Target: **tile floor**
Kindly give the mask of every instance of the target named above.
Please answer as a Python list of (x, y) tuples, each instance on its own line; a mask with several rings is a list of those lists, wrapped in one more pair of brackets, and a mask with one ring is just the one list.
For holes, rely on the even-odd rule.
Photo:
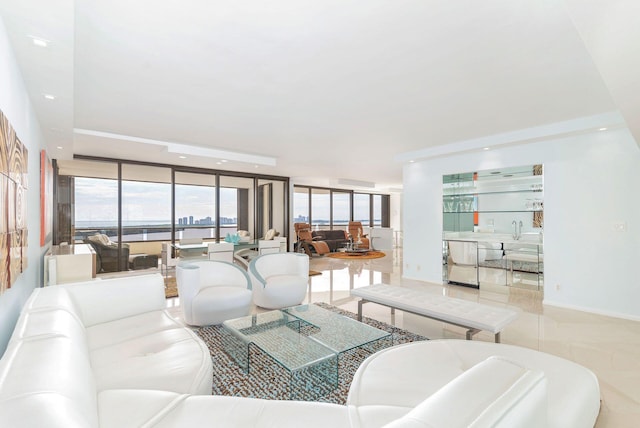
[[(594, 371), (600, 382), (602, 405), (596, 428), (623, 428), (640, 426), (640, 322), (625, 320), (583, 312), (542, 305), (542, 292), (501, 286), (484, 286), (477, 290), (465, 287), (426, 283), (402, 278), (401, 250), (394, 250), (381, 259), (361, 261), (347, 261), (322, 257), (312, 257), (309, 268), (323, 273), (311, 278), (306, 302), (325, 302), (356, 312), (357, 306), (356, 301), (350, 297), (349, 289), (380, 282), (424, 289), (432, 292), (518, 310), (521, 314), (502, 334), (502, 342), (526, 347), (550, 353), (578, 362)], [(392, 317), (388, 308), (373, 304), (368, 304), (363, 307), (365, 315), (432, 338), (464, 338), (464, 329), (399, 311)], [(482, 332), (475, 335), (474, 340), (493, 341), (493, 335)], [(168, 299), (168, 305), (178, 309), (179, 299)]]

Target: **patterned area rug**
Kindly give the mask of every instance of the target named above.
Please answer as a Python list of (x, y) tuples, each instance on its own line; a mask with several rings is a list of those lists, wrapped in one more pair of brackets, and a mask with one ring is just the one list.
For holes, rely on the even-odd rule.
[[(285, 370), (275, 364), (271, 359), (252, 347), (251, 362), (253, 368), (248, 375), (224, 352), (222, 343), (224, 338), (224, 333), (220, 325), (193, 329), (203, 339), (209, 348), (213, 363), (213, 394), (270, 399), (291, 399), (290, 376)], [(295, 398), (341, 404), (345, 404), (349, 388), (355, 372), (364, 359), (372, 353), (362, 349), (342, 354), (338, 362), (338, 388), (325, 391), (324, 395), (311, 398), (303, 397)], [(424, 337), (370, 318), (363, 317), (363, 322), (380, 329), (392, 333), (393, 345), (429, 339)], [(355, 314), (324, 303), (315, 303), (321, 307), (355, 319)]]
[(337, 252), (329, 253), (325, 255), (326, 257), (342, 259), (356, 260), (360, 260), (375, 259), (385, 257), (385, 253), (380, 251), (370, 251), (364, 254), (352, 254), (345, 252)]
[(168, 298), (178, 297), (178, 293), (176, 281), (175, 277), (166, 277), (165, 280), (165, 297)]

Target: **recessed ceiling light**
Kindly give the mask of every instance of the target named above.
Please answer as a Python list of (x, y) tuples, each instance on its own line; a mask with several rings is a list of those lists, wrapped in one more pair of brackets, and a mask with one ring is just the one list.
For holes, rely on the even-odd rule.
[(601, 128), (599, 128), (599, 131), (604, 131), (608, 129), (605, 127)]
[(29, 36), (32, 38), (32, 42), (35, 46), (42, 47), (47, 47), (49, 43), (49, 41), (48, 40), (33, 36)]
[(221, 162), (224, 163), (229, 162), (225, 159), (222, 159)]
[(482, 149), (486, 151), (490, 150), (490, 147), (485, 147)]
[(182, 159), (186, 159), (187, 157), (183, 155), (180, 155), (179, 158)]
[(57, 146), (57, 149), (62, 150), (63, 150), (63, 147), (61, 146)]
[(55, 100), (56, 97), (54, 95), (50, 94), (43, 94), (43, 97), (46, 99), (51, 100)]
[(215, 163), (218, 165), (222, 165), (222, 162), (219, 161)]
[(254, 168), (257, 168), (255, 169), (259, 168), (259, 165), (254, 165)]
[(413, 163), (416, 161), (412, 160), (409, 160), (409, 163)]

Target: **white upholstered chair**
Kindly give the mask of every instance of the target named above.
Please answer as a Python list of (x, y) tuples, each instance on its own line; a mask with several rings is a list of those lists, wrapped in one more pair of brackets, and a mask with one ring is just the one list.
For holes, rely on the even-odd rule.
[(234, 264), (222, 261), (202, 260), (181, 262), (177, 266), (176, 276), (180, 302), (185, 322), (190, 325), (201, 326), (220, 324), (226, 320), (244, 316), (249, 314), (251, 307), (252, 295), (250, 278), (244, 270)]
[(232, 263), (234, 258), (234, 243), (224, 242), (215, 243), (208, 243), (208, 259), (211, 260), (224, 261)]
[(309, 267), (309, 259), (306, 254), (296, 253), (276, 253), (262, 255), (251, 260), (248, 270), (253, 286), (253, 301), (258, 306), (269, 309), (278, 309), (297, 305), (303, 302), (308, 287)]
[(236, 263), (248, 269), (248, 266), (251, 260), (260, 255), (278, 253), (286, 252), (286, 238), (273, 237), (273, 240), (263, 240), (265, 239), (258, 240), (258, 250), (248, 249), (242, 249), (234, 254), (234, 259)]

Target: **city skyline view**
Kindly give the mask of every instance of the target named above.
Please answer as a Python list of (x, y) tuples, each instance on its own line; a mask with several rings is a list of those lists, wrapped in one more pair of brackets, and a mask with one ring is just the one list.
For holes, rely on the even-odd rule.
[[(171, 185), (167, 183), (128, 181), (122, 180), (122, 224), (126, 227), (171, 225)], [(81, 177), (75, 177), (75, 193), (74, 216), (76, 228), (113, 227), (117, 225), (118, 215), (118, 191), (117, 180)], [(345, 192), (333, 192), (333, 208), (329, 191), (312, 192), (311, 199), (312, 212), (309, 214), (309, 193), (295, 190), (293, 197), (293, 222), (308, 222), (310, 217), (315, 225), (329, 225), (333, 214), (333, 223), (337, 225), (346, 225), (350, 219), (350, 194)], [(185, 226), (215, 225), (216, 212), (215, 207), (215, 187), (210, 186), (177, 184), (175, 187), (176, 225)], [(238, 189), (223, 187), (220, 191), (220, 225), (236, 225), (238, 216)], [(370, 195), (354, 193), (353, 198), (354, 204), (353, 211), (354, 220), (368, 223), (370, 216)], [(373, 195), (374, 225), (381, 224), (381, 195)]]
[[(127, 181), (122, 181), (122, 205), (123, 209), (122, 218), (123, 224), (150, 224), (154, 225), (171, 223), (171, 184)], [(118, 218), (117, 207), (118, 193), (117, 180), (75, 177), (75, 223), (87, 227), (93, 224), (115, 224)], [(181, 217), (203, 219), (208, 217), (215, 218), (215, 188), (203, 186), (176, 185), (176, 225)], [(237, 218), (237, 188), (220, 188), (220, 218)]]

